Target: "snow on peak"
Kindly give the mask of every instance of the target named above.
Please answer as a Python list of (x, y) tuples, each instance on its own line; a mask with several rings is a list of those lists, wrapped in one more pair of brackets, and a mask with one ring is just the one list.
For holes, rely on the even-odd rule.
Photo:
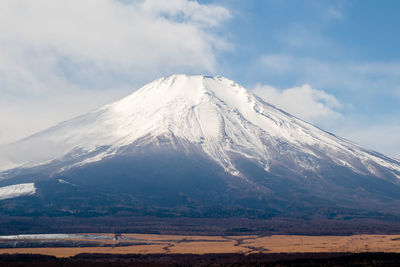
[[(231, 156), (239, 154), (260, 164), (267, 171), (282, 155), (289, 156), (298, 168), (304, 170), (314, 170), (318, 168), (316, 161), (311, 159), (327, 158), (336, 164), (350, 168), (355, 172), (366, 173), (373, 173), (376, 165), (387, 167), (400, 175), (400, 163), (396, 161), (365, 150), (345, 140), (336, 137), (290, 115), (265, 102), (233, 81), (221, 76), (194, 76), (175, 74), (155, 80), (121, 100), (105, 106), (97, 110), (58, 125), (7, 147), (8, 161), (17, 164), (40, 164), (56, 159), (62, 160), (64, 156), (75, 157), (90, 153), (101, 147), (105, 148), (101, 152), (92, 154), (78, 164), (85, 164), (118, 153), (118, 149), (146, 137), (147, 142), (157, 143), (157, 137), (169, 138), (172, 144), (178, 140), (182, 143), (197, 146), (223, 167), (227, 171), (235, 175), (240, 175)], [(23, 152), (38, 151), (35, 155)], [(308, 155), (308, 159), (304, 161), (304, 155)]]

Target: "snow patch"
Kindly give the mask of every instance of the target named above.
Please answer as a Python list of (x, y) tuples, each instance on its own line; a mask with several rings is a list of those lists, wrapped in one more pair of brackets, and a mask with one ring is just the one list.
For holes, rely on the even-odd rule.
[(9, 199), (23, 196), (27, 196), (35, 194), (36, 190), (36, 188), (33, 183), (26, 183), (22, 184), (18, 184), (2, 187), (0, 187), (0, 200)]
[(102, 240), (113, 240), (114, 236), (105, 235), (85, 234), (22, 234), (20, 235), (12, 235), (0, 236), (0, 240), (43, 240), (43, 239), (47, 240), (51, 240), (56, 239), (56, 240), (65, 239), (81, 239)]
[(393, 175), (399, 179), (400, 179), (400, 175), (396, 174), (395, 172), (391, 172)]
[(70, 185), (76, 187), (78, 186), (74, 184), (69, 182), (62, 179), (58, 179), (58, 182), (62, 184)]

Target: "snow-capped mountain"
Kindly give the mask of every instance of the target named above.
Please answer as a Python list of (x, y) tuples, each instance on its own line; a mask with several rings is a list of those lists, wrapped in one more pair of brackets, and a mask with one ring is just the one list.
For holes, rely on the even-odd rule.
[[(49, 162), (53, 160), (63, 160), (64, 157), (79, 158), (83, 155), (88, 155), (74, 164), (81, 165), (114, 155), (120, 148), (141, 140), (146, 143), (158, 143), (161, 136), (172, 143), (189, 144), (197, 146), (230, 173), (236, 175), (240, 174), (233, 163), (231, 153), (236, 153), (255, 160), (268, 172), (273, 163), (287, 153), (300, 170), (311, 170), (315, 171), (319, 168), (317, 159), (326, 159), (359, 173), (381, 175), (376, 169), (377, 166), (385, 167), (400, 178), (400, 162), (364, 149), (350, 142), (323, 131), (272, 106), (236, 83), (223, 77), (172, 75), (152, 82), (125, 98), (95, 111), (63, 123), (4, 148), (9, 162), (15, 166), (32, 166)], [(102, 152), (96, 152), (100, 147)]]
[[(291, 202), (310, 197), (328, 200), (336, 205), (338, 201), (348, 208), (353, 208), (352, 202), (362, 203), (366, 199), (383, 198), (400, 199), (400, 162), (396, 160), (366, 149), (318, 128), (274, 107), (236, 83), (223, 77), (172, 75), (151, 82), (123, 99), (71, 120), (62, 123), (20, 141), (0, 148), (0, 186), (16, 183), (51, 182), (58, 186), (77, 188), (87, 186), (91, 183), (107, 184), (105, 180), (123, 176), (128, 187), (163, 178), (161, 183), (169, 183), (168, 177), (182, 176), (178, 183), (191, 183), (189, 192), (181, 189), (172, 194), (185, 195), (185, 201), (196, 203), (200, 200), (192, 195), (193, 190), (199, 194), (208, 187), (197, 187), (193, 177), (217, 184), (222, 180), (222, 188), (211, 189), (210, 199), (222, 198), (233, 205), (241, 205), (241, 199), (256, 198), (264, 204), (273, 199), (277, 201), (273, 209), (276, 210)], [(137, 202), (143, 200), (135, 194), (152, 194), (146, 183), (146, 190), (130, 193)], [(148, 175), (149, 169), (156, 172)], [(237, 195), (231, 198), (231, 191)], [(60, 179), (66, 183), (57, 183)], [(146, 166), (146, 170), (139, 169)]]

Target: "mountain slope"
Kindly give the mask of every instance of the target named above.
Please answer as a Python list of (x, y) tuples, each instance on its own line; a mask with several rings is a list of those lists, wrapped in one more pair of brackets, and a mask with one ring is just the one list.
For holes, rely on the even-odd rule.
[[(124, 208), (138, 207), (142, 210), (159, 210), (161, 206), (167, 206), (186, 214), (205, 214), (217, 205), (220, 213), (233, 208), (238, 215), (246, 212), (262, 214), (292, 214), (332, 208), (357, 213), (361, 210), (396, 213), (396, 208), (388, 207), (385, 203), (400, 200), (400, 162), (375, 152), (364, 149), (348, 141), (319, 129), (270, 105), (232, 81), (222, 77), (171, 75), (150, 83), (123, 99), (2, 148), (0, 155), (3, 171), (0, 175), (0, 186), (22, 183), (35, 183), (39, 190), (32, 198), (36, 197), (37, 205), (21, 202), (35, 210), (50, 200), (56, 203), (53, 210), (102, 210), (94, 207), (102, 203), (109, 208), (119, 202)], [(76, 203), (68, 202), (71, 198), (80, 199)], [(61, 179), (69, 184), (61, 183), (56, 179)], [(54, 192), (59, 192), (63, 197), (56, 196)]]

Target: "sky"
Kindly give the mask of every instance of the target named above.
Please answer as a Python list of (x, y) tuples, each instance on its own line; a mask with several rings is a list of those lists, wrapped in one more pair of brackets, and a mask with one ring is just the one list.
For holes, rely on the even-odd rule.
[(2, 0), (0, 7), (0, 144), (10, 143), (126, 96), (154, 79), (174, 73), (222, 75), (235, 81), (282, 109), (321, 128), (366, 147), (400, 159), (400, 15), (400, 1), (394, 0), (377, 1), (367, 0), (252, 0), (248, 1), (230, 0), (84, 0)]

